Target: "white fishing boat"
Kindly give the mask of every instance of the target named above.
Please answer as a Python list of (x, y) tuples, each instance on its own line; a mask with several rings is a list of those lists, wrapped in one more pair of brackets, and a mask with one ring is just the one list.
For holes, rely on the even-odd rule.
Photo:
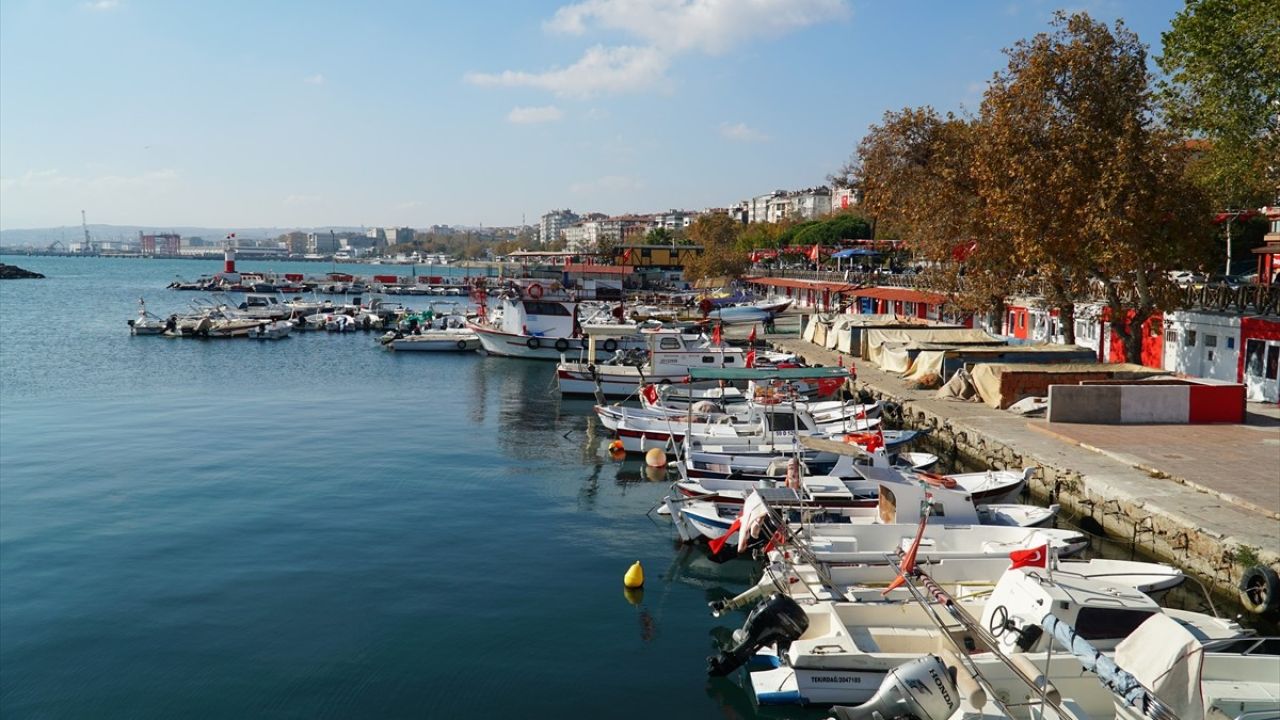
[(640, 409), (614, 405), (596, 405), (595, 410), (603, 425), (614, 432), (627, 452), (642, 453), (654, 448), (665, 449), (677, 447), (687, 439), (700, 442), (759, 443), (767, 439), (789, 443), (794, 435), (816, 435), (826, 438), (832, 433), (842, 433), (846, 430), (868, 430), (880, 424), (879, 417), (819, 425), (809, 413), (782, 406), (755, 407), (743, 418), (716, 413), (701, 415), (693, 412), (683, 416), (656, 416)]
[(256, 327), (249, 331), (247, 337), (254, 339), (271, 340), (281, 339), (289, 336), (293, 329), (293, 323), (287, 320), (277, 320), (269, 322), (264, 321), (259, 323)]
[(708, 314), (708, 319), (721, 322), (726, 325), (756, 323), (763, 323), (771, 320), (786, 310), (792, 304), (792, 298), (775, 298), (753, 302), (723, 306), (712, 309)]
[[(743, 350), (698, 334), (688, 334), (678, 330), (644, 330), (639, 334), (646, 344), (645, 351), (616, 351), (614, 357), (605, 362), (586, 362), (561, 359), (556, 368), (557, 386), (562, 395), (602, 395), (608, 397), (628, 397), (636, 394), (642, 385), (682, 381), (693, 367), (745, 367), (745, 354)], [(604, 335), (617, 341), (623, 339), (616, 336)]]
[(480, 341), (476, 334), (464, 328), (456, 329), (435, 329), (422, 331), (417, 334), (390, 333), (379, 340), (386, 349), (399, 352), (473, 352), (479, 350), (481, 346)]
[[(1231, 620), (1194, 612), (1161, 608), (1152, 598), (1123, 583), (1106, 578), (1050, 575), (1044, 568), (1019, 568), (1006, 571), (993, 589), (986, 588), (949, 598), (964, 614), (980, 617), (976, 628), (947, 616), (939, 616), (931, 605), (919, 603), (820, 602), (802, 609), (803, 620), (794, 615), (796, 632), (790, 642), (762, 648), (755, 664), (774, 667), (750, 673), (750, 684), (760, 705), (862, 703), (870, 701), (891, 669), (923, 655), (948, 651), (957, 646), (974, 650), (987, 644), (979, 628), (995, 634), (1001, 651), (1008, 655), (1045, 652), (1056, 642), (1054, 634), (1042, 631), (1041, 622), (1048, 616), (1073, 627), (1076, 634), (1091, 641), (1100, 651), (1115, 651), (1116, 646), (1153, 615), (1165, 614), (1206, 641), (1246, 637), (1250, 632)], [(711, 669), (716, 674), (739, 660), (761, 631), (753, 628), (734, 649), (713, 659)], [(801, 607), (785, 595), (774, 595), (769, 601), (792, 612)]]
[(646, 343), (638, 336), (639, 326), (622, 322), (608, 322), (613, 318), (605, 307), (581, 302), (556, 285), (529, 280), (514, 281), (498, 295), (495, 302), (481, 305), (482, 314), (467, 325), (480, 339), (483, 349), (487, 354), (506, 357), (558, 361), (564, 354), (581, 352), (587, 348), (587, 326), (615, 325), (622, 331), (619, 337), (607, 337), (596, 347), (595, 358), (599, 362), (608, 359), (618, 350), (643, 349)]

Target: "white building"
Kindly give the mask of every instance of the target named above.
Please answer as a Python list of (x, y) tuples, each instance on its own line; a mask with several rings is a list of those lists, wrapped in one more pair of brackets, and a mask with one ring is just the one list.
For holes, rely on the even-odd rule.
[(554, 210), (541, 216), (539, 239), (542, 245), (558, 241), (562, 238), (562, 233), (566, 228), (580, 221), (580, 217), (567, 208), (563, 210)]
[(1192, 310), (1188, 311), (1170, 311), (1164, 314), (1164, 331), (1163, 369), (1189, 376), (1233, 382), (1238, 382), (1240, 352), (1241, 316), (1237, 314)]
[(749, 223), (766, 222), (778, 222), (789, 219), (800, 220), (813, 220), (830, 214), (833, 208), (832, 191), (824, 186), (794, 191), (778, 190), (740, 202), (731, 212), (732, 215)]
[(308, 254), (329, 254), (337, 251), (339, 247), (338, 240), (334, 232), (332, 230), (325, 232), (312, 232), (307, 234), (307, 250)]

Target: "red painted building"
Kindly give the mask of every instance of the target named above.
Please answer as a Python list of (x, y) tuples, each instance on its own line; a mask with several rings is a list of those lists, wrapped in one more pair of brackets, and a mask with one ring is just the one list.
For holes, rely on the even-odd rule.
[[(1137, 359), (1130, 358), (1128, 362), (1159, 369), (1163, 367), (1164, 342), (1163, 337), (1163, 313), (1157, 312), (1147, 319), (1142, 326), (1141, 357)], [(1105, 305), (1102, 309), (1103, 341), (1100, 348), (1106, 348), (1106, 356), (1099, 359), (1105, 362), (1125, 362), (1124, 340), (1119, 334), (1112, 331), (1111, 322), (1111, 309)], [(1133, 311), (1129, 310), (1126, 314), (1126, 326), (1133, 317)]]
[(1252, 400), (1280, 403), (1280, 317), (1272, 316), (1241, 317), (1240, 330), (1242, 351), (1239, 362), (1240, 381), (1246, 386), (1247, 397)]

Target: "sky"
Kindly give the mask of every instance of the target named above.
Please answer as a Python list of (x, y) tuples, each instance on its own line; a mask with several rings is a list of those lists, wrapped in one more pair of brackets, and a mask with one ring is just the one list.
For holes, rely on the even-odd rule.
[(90, 223), (230, 227), (516, 225), (556, 208), (614, 213), (721, 207), (767, 191), (818, 186), (848, 158), (867, 129), (887, 111), (928, 104), (943, 111), (977, 111), (986, 81), (1006, 64), (1002, 49), (1046, 29), (1055, 9), (1084, 10), (1107, 23), (1122, 17), (1155, 54), (1181, 0), (1072, 0), (1068, 6), (1040, 0), (895, 1), (861, 0), (584, 0), (577, 2), (408, 0), (367, 3), (315, 1), (0, 0), (0, 229), (76, 225), (83, 208)]

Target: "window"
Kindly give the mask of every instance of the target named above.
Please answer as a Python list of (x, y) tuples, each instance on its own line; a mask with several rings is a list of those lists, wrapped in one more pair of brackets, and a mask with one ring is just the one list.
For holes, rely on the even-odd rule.
[(1216, 335), (1212, 335), (1206, 334), (1204, 337), (1204, 346), (1207, 348), (1213, 348), (1217, 347), (1217, 339)]
[(790, 413), (774, 413), (769, 416), (769, 426), (771, 430), (775, 432), (784, 431), (792, 431), (796, 430), (796, 417)]
[(704, 364), (710, 364), (716, 362), (716, 356), (707, 356), (705, 355), (701, 357)]
[(1234, 337), (1226, 337), (1226, 347), (1229, 351), (1235, 349), (1235, 341)]
[(525, 301), (524, 306), (525, 310), (528, 315), (561, 316), (570, 316), (571, 312), (562, 304), (554, 302)]
[(1280, 371), (1280, 345), (1270, 345), (1267, 350), (1266, 374), (1265, 377), (1270, 380), (1276, 380)]
[(665, 350), (680, 350), (681, 345), (678, 339), (673, 337), (665, 337), (660, 340), (660, 349)]
[(1187, 347), (1192, 347), (1196, 346), (1197, 342), (1197, 334), (1195, 330), (1187, 330), (1185, 337), (1184, 345)]
[(1080, 609), (1075, 624), (1075, 629), (1078, 636), (1086, 640), (1095, 640), (1127, 637), (1154, 613), (1147, 610), (1107, 607), (1088, 606)]
[(1167, 330), (1165, 338), (1166, 342), (1174, 344), (1178, 343), (1178, 334), (1177, 329), (1172, 329)]
[(1265, 347), (1263, 341), (1251, 339), (1246, 341), (1246, 351), (1245, 374), (1251, 376), (1261, 378), (1263, 373), (1263, 363)]
[(1151, 322), (1149, 326), (1149, 336), (1154, 338), (1155, 337), (1159, 337), (1161, 329), (1161, 324), (1157, 322)]
[(1025, 313), (1020, 315), (1019, 319), (1020, 327), (1025, 329), (1027, 325), (1026, 324), (1027, 316)]

